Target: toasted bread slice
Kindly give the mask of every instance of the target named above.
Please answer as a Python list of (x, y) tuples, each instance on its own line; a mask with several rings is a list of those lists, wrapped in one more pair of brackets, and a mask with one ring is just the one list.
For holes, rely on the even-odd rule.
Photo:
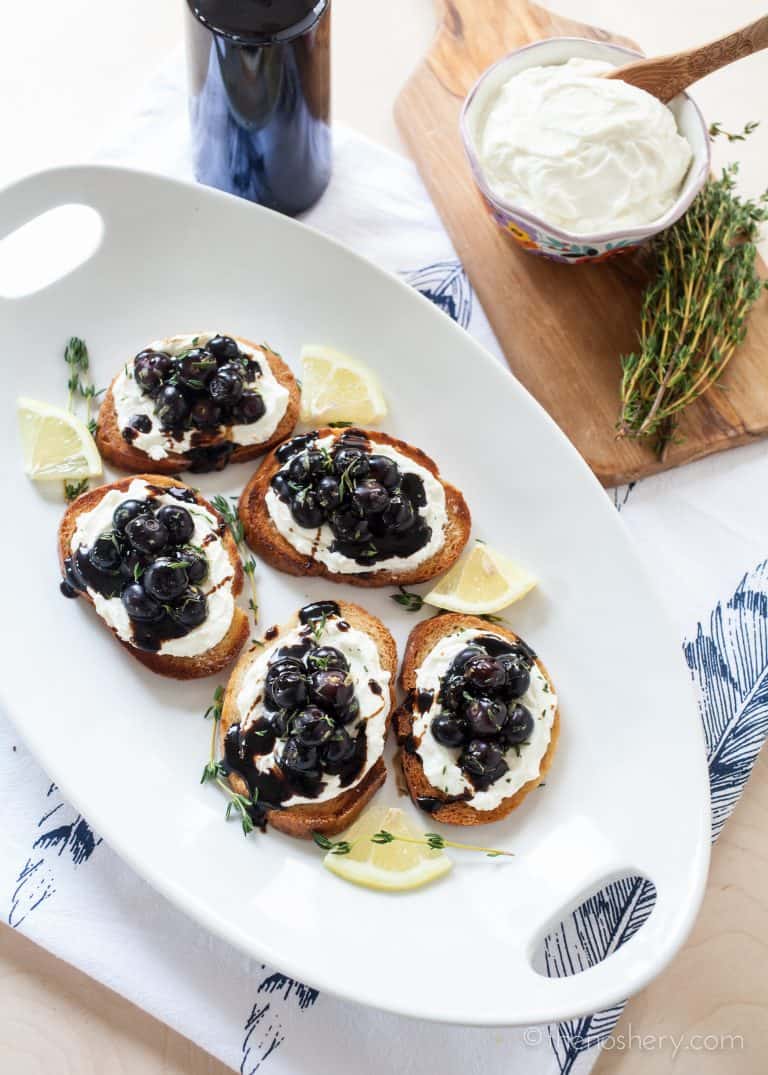
[[(447, 521), (443, 544), (436, 553), (416, 566), (399, 571), (387, 569), (356, 573), (334, 572), (317, 559), (300, 553), (279, 531), (272, 520), (265, 501), (272, 479), (284, 464), (277, 458), (276, 450), (269, 453), (244, 489), (239, 502), (239, 511), (248, 544), (265, 561), (280, 571), (300, 577), (321, 576), (330, 580), (363, 587), (376, 587), (411, 584), (428, 580), (450, 568), (459, 557), (469, 537), (471, 526), (470, 512), (460, 491), (442, 479), (436, 463), (421, 450), (379, 431), (363, 430), (374, 451), (377, 445), (388, 445), (427, 470), (439, 480), (445, 490)], [(333, 436), (337, 438), (354, 431), (325, 427), (316, 431), (318, 439)]]
[[(425, 810), (441, 823), (468, 826), (486, 824), (504, 818), (513, 810), (541, 783), (552, 763), (558, 740), (560, 725), (559, 708), (555, 712), (549, 743), (541, 762), (538, 776), (525, 784), (491, 810), (477, 810), (470, 801), (455, 801), (427, 780), (419, 754), (408, 747), (412, 744), (412, 732), (416, 715), (414, 711), (418, 668), (443, 637), (463, 628), (477, 628), (485, 634), (497, 635), (511, 642), (523, 641), (510, 630), (477, 617), (460, 614), (440, 614), (417, 625), (409, 636), (401, 669), (400, 684), (408, 695), (405, 703), (398, 708), (393, 718), (398, 742), (401, 747), (400, 758), (408, 790), (415, 804)], [(554, 693), (554, 686), (545, 667), (537, 656), (534, 662)]]
[[(113, 632), (118, 642), (134, 657), (153, 672), (176, 679), (202, 678), (219, 672), (236, 658), (248, 638), (249, 624), (247, 616), (243, 610), (235, 606), (229, 628), (225, 636), (212, 648), (194, 657), (185, 657), (145, 651), (121, 639)], [(72, 538), (76, 530), (79, 516), (94, 509), (104, 495), (112, 490), (127, 491), (132, 481), (138, 479), (155, 486), (166, 488), (177, 487), (194, 493), (196, 502), (221, 521), (220, 537), (231, 562), (233, 571), (232, 590), (235, 597), (243, 590), (243, 574), (240, 555), (223, 518), (204, 498), (182, 483), (161, 475), (139, 474), (85, 492), (68, 507), (59, 528), (58, 541), (60, 566), (64, 573), (66, 558), (70, 555)], [(93, 600), (88, 593), (81, 593), (82, 597), (93, 604)]]
[[(99, 412), (96, 442), (102, 457), (120, 470), (134, 472), (150, 469), (155, 473), (174, 475), (190, 469), (194, 459), (188, 454), (170, 453), (158, 461), (125, 440), (119, 427), (113, 393), (114, 379), (106, 393)], [(234, 449), (227, 462), (245, 462), (259, 457), (290, 435), (298, 420), (300, 400), (298, 384), (289, 368), (279, 355), (265, 345), (256, 344), (241, 337), (232, 337), (261, 354), (278, 381), (289, 393), (287, 409), (273, 434), (264, 442), (251, 445), (240, 445)], [(213, 448), (225, 444), (230, 440), (225, 427), (218, 434), (199, 435), (199, 448)]]
[[(360, 781), (327, 801), (304, 803), (279, 809), (267, 808), (264, 813), (264, 820), (277, 829), (291, 836), (309, 839), (314, 831), (332, 836), (346, 829), (360, 813), (386, 779), (386, 769), (383, 757), (379, 758)], [(397, 670), (397, 653), (395, 641), (383, 623), (358, 605), (345, 602), (337, 602), (341, 616), (348, 624), (370, 636), (376, 644), (382, 668), (389, 673), (389, 696), (383, 698), (386, 709), (386, 738), (395, 702), (395, 682)], [(239, 716), (236, 701), (245, 675), (251, 663), (262, 651), (262, 646), (257, 644), (244, 652), (232, 672), (224, 697), (220, 727), (220, 740), (222, 755), (226, 735), (230, 727), (238, 722)], [(271, 644), (295, 629), (299, 622), (297, 613), (274, 633), (276, 628), (271, 628), (264, 637)], [(250, 792), (246, 780), (238, 772), (230, 772), (229, 782), (233, 790), (250, 798)]]

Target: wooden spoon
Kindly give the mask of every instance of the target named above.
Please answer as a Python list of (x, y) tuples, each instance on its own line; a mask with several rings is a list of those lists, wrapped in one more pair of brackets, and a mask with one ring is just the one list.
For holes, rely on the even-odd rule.
[(700, 47), (666, 56), (635, 61), (607, 73), (604, 77), (611, 79), (619, 79), (646, 91), (666, 103), (693, 83), (713, 72), (735, 61), (768, 47), (768, 16), (763, 16), (745, 27)]

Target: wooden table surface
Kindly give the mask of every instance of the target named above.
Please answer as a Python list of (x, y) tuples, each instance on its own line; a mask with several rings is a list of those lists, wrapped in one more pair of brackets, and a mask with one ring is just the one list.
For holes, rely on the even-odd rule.
[[(768, 762), (764, 756), (714, 851), (707, 893), (696, 927), (683, 951), (654, 983), (631, 1001), (595, 1069), (596, 1075), (761, 1075), (768, 1067)], [(135, 93), (181, 38), (181, 1), (135, 0), (129, 4), (96, 0), (43, 0), (2, 12), (5, 47), (0, 73), (0, 120), (4, 149), (0, 157), (0, 184), (33, 169), (89, 156), (100, 143), (112, 138)], [(4, 1075), (223, 1075), (228, 1069), (117, 995), (49, 955), (6, 926), (0, 926), (0, 1069)], [(401, 148), (390, 110), (395, 93), (430, 41), (433, 25), (432, 0), (334, 0), (334, 84), (335, 118), (396, 149)], [(625, 33), (639, 41), (648, 53), (670, 51), (712, 38), (763, 13), (761, 0), (676, 0), (644, 0), (555, 0), (558, 12)], [(708, 117), (734, 130), (749, 120), (768, 120), (764, 88), (768, 63), (765, 53), (709, 78), (696, 93)], [(751, 141), (738, 146), (744, 190), (756, 194), (768, 181), (768, 123)]]

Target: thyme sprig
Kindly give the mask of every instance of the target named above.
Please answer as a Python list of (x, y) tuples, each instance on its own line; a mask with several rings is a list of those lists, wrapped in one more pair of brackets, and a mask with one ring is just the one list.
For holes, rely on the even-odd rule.
[(73, 501), (90, 487), (87, 477), (78, 481), (72, 482), (64, 481), (64, 491), (65, 499), (69, 502)]
[(400, 586), (398, 593), (390, 595), (390, 598), (408, 612), (416, 612), (421, 610), (424, 604), (424, 600), (422, 596), (414, 592), (407, 591), (404, 587)]
[[(420, 839), (393, 834), (383, 829), (369, 837), (372, 843), (381, 845), (398, 841), (420, 846), (426, 846), (432, 850), (443, 850), (447, 847), (466, 851), (483, 853), (488, 857), (513, 857), (515, 853), (502, 850), (460, 843), (445, 839), (442, 835), (435, 833), (426, 833)], [(316, 845), (322, 849), (335, 855), (345, 855), (350, 853), (354, 844), (347, 841), (332, 841), (319, 832), (313, 832), (313, 839)]]
[(240, 818), (243, 834), (247, 837), (254, 829), (254, 823), (251, 814), (251, 808), (257, 804), (258, 790), (251, 799), (236, 792), (226, 782), (228, 771), (225, 765), (216, 758), (216, 749), (218, 729), (222, 714), (224, 694), (224, 687), (218, 686), (215, 691), (213, 701), (204, 714), (204, 719), (212, 718), (212, 727), (209, 758), (202, 772), (200, 783), (214, 782), (227, 796), (228, 801), (224, 817), (229, 820), (234, 811)]
[[(743, 199), (735, 191), (738, 164), (726, 166), (719, 179), (710, 179), (684, 216), (651, 242), (657, 270), (643, 297), (638, 351), (622, 357), (621, 413), (618, 425), (619, 437), (652, 438), (657, 454), (662, 457), (675, 432), (680, 413), (716, 383), (746, 334), (748, 313), (765, 287), (756, 270), (756, 243), (761, 222), (768, 218), (768, 191), (756, 200)], [(727, 135), (732, 142), (747, 136), (757, 125), (748, 123), (740, 134)], [(725, 133), (719, 125), (712, 125), (715, 133)]]
[(258, 623), (259, 612), (258, 594), (255, 577), (256, 561), (250, 554), (246, 544), (243, 524), (238, 515), (235, 507), (223, 495), (218, 495), (212, 498), (211, 502), (214, 507), (223, 517), (234, 540), (241, 558), (243, 571), (247, 578), (250, 592), (248, 606), (253, 616), (254, 625)]
[(78, 337), (71, 337), (68, 341), (65, 348), (64, 357), (70, 371), (67, 384), (68, 390), (68, 410), (73, 413), (75, 397), (80, 397), (86, 401), (86, 424), (91, 434), (95, 435), (97, 426), (92, 414), (92, 405), (97, 393), (91, 377), (89, 355), (87, 346), (84, 340)]

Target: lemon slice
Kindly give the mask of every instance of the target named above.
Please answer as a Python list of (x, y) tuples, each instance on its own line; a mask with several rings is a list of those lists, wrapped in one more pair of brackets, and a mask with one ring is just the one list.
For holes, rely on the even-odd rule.
[(412, 844), (396, 839), (391, 842), (381, 844), (372, 842), (371, 836), (383, 830), (396, 837), (423, 840), (423, 833), (411, 826), (402, 810), (395, 808), (371, 808), (362, 815), (341, 838), (352, 845), (350, 853), (340, 855), (329, 852), (323, 860), (324, 866), (339, 877), (356, 884), (372, 889), (386, 891), (405, 891), (418, 888), (446, 874), (453, 867), (450, 858), (441, 850), (432, 850), (424, 843)]
[(387, 414), (387, 406), (378, 377), (361, 361), (325, 346), (307, 344), (302, 351), (302, 375), (301, 420), (312, 423), (328, 423), (336, 421), (348, 421), (365, 425), (376, 423)]
[(469, 554), (460, 560), (424, 598), (425, 602), (442, 609), (461, 613), (474, 614), (494, 613), (521, 599), (537, 584), (537, 579), (521, 566), (485, 543), (476, 541)]
[(24, 462), (25, 473), (35, 481), (45, 481), (79, 479), (102, 475), (102, 461), (93, 438), (85, 424), (65, 410), (31, 398), (22, 397), (17, 400), (17, 410)]

